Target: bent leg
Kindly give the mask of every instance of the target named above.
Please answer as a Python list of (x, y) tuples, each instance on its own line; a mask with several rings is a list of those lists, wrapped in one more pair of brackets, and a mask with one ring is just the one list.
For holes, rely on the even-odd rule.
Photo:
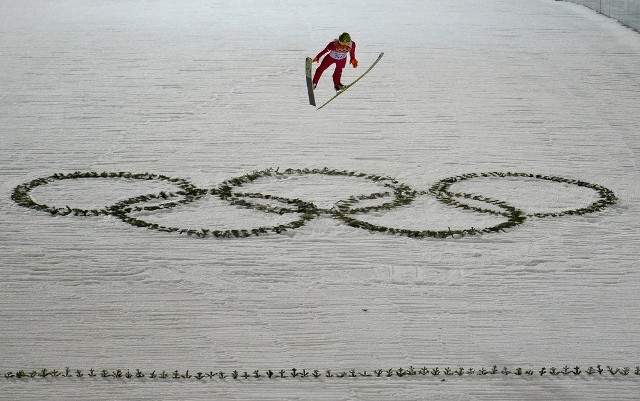
[(335, 70), (333, 74), (333, 78), (334, 88), (338, 86), (341, 82), (342, 71), (346, 65), (346, 58), (340, 60), (336, 60), (336, 66)]
[(314, 85), (318, 83), (320, 78), (323, 73), (329, 66), (335, 62), (335, 60), (329, 56), (327, 55), (322, 59), (321, 63), (317, 69), (316, 70), (312, 81)]

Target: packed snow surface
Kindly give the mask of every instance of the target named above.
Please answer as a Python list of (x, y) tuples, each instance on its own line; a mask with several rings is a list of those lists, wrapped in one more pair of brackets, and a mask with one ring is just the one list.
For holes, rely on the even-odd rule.
[[(0, 374), (71, 368), (74, 378), (0, 378), (1, 399), (166, 399), (302, 399), (343, 400), (450, 399), (637, 400), (640, 333), (640, 174), (640, 34), (576, 4), (546, 0), (406, 0), (395, 4), (379, 0), (324, 1), (260, 0), (172, 1), (0, 0)], [(303, 63), (346, 30), (357, 44), (358, 69), (344, 68), (343, 83), (349, 83), (384, 51), (385, 57), (367, 76), (319, 112), (308, 104)], [(528, 216), (521, 224), (496, 232), (420, 238), (354, 227), (336, 211), (347, 204), (350, 217), (377, 227), (423, 231), (468, 230), (496, 226), (514, 217), (489, 198)], [(360, 372), (414, 367), (491, 369), (534, 369), (535, 375), (493, 374), (327, 377), (324, 372)], [(202, 192), (188, 203), (176, 181), (131, 179), (131, 175), (53, 179), (29, 189), (30, 200), (48, 210), (25, 207), (15, 200), (15, 189), (41, 178), (77, 172), (148, 174), (182, 180)], [(454, 198), (475, 210), (444, 203), (429, 189), (443, 179), (486, 172), (523, 173), (519, 175), (476, 177), (451, 184), (450, 190), (475, 196)], [(261, 372), (262, 378), (160, 379), (148, 374), (162, 372)], [(630, 375), (539, 375), (540, 368), (631, 367)], [(563, 214), (599, 202), (599, 191), (575, 181), (612, 191), (617, 201), (589, 214)], [(279, 227), (301, 220), (301, 227), (225, 238), (192, 233), (249, 232), (259, 227)], [(322, 377), (268, 379), (265, 372), (294, 369), (322, 372)], [(146, 378), (87, 377), (89, 370), (142, 370)], [(332, 96), (331, 69), (324, 73), (315, 94), (320, 103)], [(130, 203), (125, 219), (156, 226), (138, 228), (111, 211), (124, 200)], [(394, 188), (413, 199), (405, 204), (381, 207), (399, 197)], [(261, 172), (261, 176), (235, 186), (230, 180)], [(219, 196), (225, 187), (236, 192), (235, 200)], [(72, 210), (103, 211), (79, 217)], [(184, 233), (152, 229), (171, 226)], [(565, 181), (536, 179), (537, 174)]]

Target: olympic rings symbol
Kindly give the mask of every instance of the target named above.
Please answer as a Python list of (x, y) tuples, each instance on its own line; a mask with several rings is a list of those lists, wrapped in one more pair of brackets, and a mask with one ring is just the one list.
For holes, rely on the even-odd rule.
[[(487, 233), (497, 233), (524, 223), (527, 219), (579, 215), (596, 212), (616, 203), (617, 198), (612, 191), (599, 185), (560, 177), (523, 173), (501, 172), (473, 173), (450, 177), (439, 181), (427, 190), (416, 190), (390, 177), (324, 168), (320, 169), (268, 169), (254, 172), (224, 181), (214, 189), (201, 189), (184, 179), (146, 173), (137, 174), (126, 172), (77, 172), (69, 174), (57, 174), (33, 180), (15, 187), (11, 197), (18, 205), (60, 216), (93, 216), (108, 215), (116, 217), (131, 225), (164, 232), (174, 232), (200, 237), (231, 238), (242, 238), (297, 229), (318, 216), (329, 216), (337, 219), (352, 227), (378, 232), (417, 238), (456, 238)], [(585, 207), (549, 213), (527, 213), (506, 202), (471, 193), (453, 191), (451, 186), (464, 180), (519, 178), (561, 183), (590, 189), (596, 192), (597, 200)], [(249, 229), (190, 229), (166, 226), (146, 221), (139, 217), (131, 216), (136, 212), (149, 212), (174, 208), (199, 200), (209, 195), (213, 195), (234, 205), (266, 213), (276, 213), (280, 215), (296, 215), (291, 221), (273, 226), (262, 226)], [(29, 193), (35, 188), (55, 182), (73, 179), (112, 179), (154, 181), (172, 185), (178, 189), (174, 192), (162, 192), (133, 197), (100, 209), (58, 208), (35, 202)], [(389, 210), (410, 205), (419, 196), (432, 196), (443, 204), (479, 213), (491, 214), (505, 220), (491, 227), (450, 230), (419, 230), (389, 227), (370, 223), (358, 217), (369, 212)], [(255, 192), (243, 192), (241, 187), (266, 178), (283, 178), (295, 176), (318, 175), (338, 177), (352, 177), (369, 181), (381, 188), (379, 192), (353, 196), (337, 202), (330, 208), (322, 208), (314, 203), (296, 198), (289, 198)]]

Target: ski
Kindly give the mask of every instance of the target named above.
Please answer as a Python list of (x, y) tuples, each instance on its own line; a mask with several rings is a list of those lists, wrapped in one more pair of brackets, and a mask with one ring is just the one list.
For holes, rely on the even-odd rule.
[(311, 105), (316, 106), (312, 80), (312, 60), (309, 56), (308, 58), (307, 56), (305, 65), (306, 79), (307, 87), (308, 91), (309, 101)]
[(319, 107), (316, 109), (319, 110), (325, 106), (341, 94), (343, 93), (357, 82), (367, 74), (380, 60), (383, 57), (384, 53), (380, 53), (378, 57), (373, 63), (363, 74), (358, 77), (352, 82), (339, 91), (331, 98)]

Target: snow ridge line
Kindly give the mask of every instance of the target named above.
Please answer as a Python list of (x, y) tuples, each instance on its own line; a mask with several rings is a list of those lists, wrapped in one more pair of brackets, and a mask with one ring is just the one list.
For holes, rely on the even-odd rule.
[(145, 372), (139, 369), (96, 370), (92, 368), (86, 371), (67, 367), (63, 370), (52, 369), (7, 371), (0, 373), (6, 379), (14, 380), (43, 379), (78, 379), (130, 380), (166, 380), (197, 381), (206, 379), (219, 381), (236, 380), (257, 380), (328, 379), (425, 378), (430, 377), (443, 379), (448, 378), (467, 378), (480, 376), (501, 377), (578, 377), (613, 377), (640, 380), (640, 366), (634, 367), (590, 366), (584, 370), (581, 366), (570, 367), (566, 365), (561, 368), (552, 367), (530, 368), (509, 368), (505, 366), (501, 369), (495, 364), (492, 368), (476, 368), (426, 367), (416, 368), (412, 366), (407, 368), (375, 369), (371, 371), (360, 371), (355, 369), (337, 371), (316, 369), (312, 370), (292, 368), (293, 369), (243, 371), (239, 370), (225, 371), (194, 372), (189, 370), (183, 371), (176, 370), (159, 372), (155, 370)]
[[(196, 237), (239, 238), (274, 233), (278, 234), (301, 227), (308, 221), (322, 215), (328, 215), (340, 220), (351, 227), (414, 238), (459, 238), (490, 233), (497, 233), (524, 223), (529, 218), (543, 218), (594, 213), (616, 203), (618, 199), (612, 191), (602, 186), (574, 179), (528, 173), (500, 172), (471, 173), (450, 177), (439, 181), (426, 191), (415, 190), (391, 177), (343, 170), (325, 169), (287, 169), (283, 171), (272, 168), (247, 174), (227, 180), (214, 189), (201, 189), (184, 179), (148, 173), (112, 172), (77, 172), (69, 174), (57, 173), (48, 177), (38, 178), (15, 187), (11, 198), (20, 206), (57, 215), (91, 216), (112, 215), (131, 225), (166, 232), (176, 232)], [(585, 207), (556, 212), (528, 214), (504, 201), (466, 192), (452, 192), (451, 187), (455, 184), (466, 180), (487, 178), (522, 178), (549, 181), (593, 189), (598, 195), (598, 200)], [(283, 214), (298, 214), (297, 218), (285, 224), (244, 229), (213, 230), (202, 228), (198, 230), (163, 226), (130, 216), (132, 212), (168, 209), (196, 201), (209, 194), (217, 196), (233, 205), (269, 213)], [(39, 186), (62, 180), (71, 179), (118, 179), (160, 181), (171, 183), (180, 189), (175, 192), (161, 192), (133, 197), (100, 209), (59, 208), (35, 202), (30, 195), (30, 191)], [(377, 225), (358, 219), (354, 216), (372, 211), (388, 210), (410, 205), (418, 196), (431, 195), (444, 204), (461, 209), (505, 217), (506, 221), (491, 227), (449, 230), (415, 230)], [(253, 192), (238, 192), (234, 189), (266, 177), (284, 178), (293, 175), (303, 176), (312, 174), (351, 177), (367, 180), (383, 187), (384, 191), (354, 196), (339, 201), (331, 208), (320, 208), (313, 203), (296, 198), (288, 198)], [(392, 198), (382, 204), (357, 207), (361, 201), (382, 199)], [(494, 208), (474, 206), (473, 201), (486, 204)], [(150, 201), (163, 203), (146, 206), (136, 206)], [(163, 202), (173, 198), (180, 200)]]

